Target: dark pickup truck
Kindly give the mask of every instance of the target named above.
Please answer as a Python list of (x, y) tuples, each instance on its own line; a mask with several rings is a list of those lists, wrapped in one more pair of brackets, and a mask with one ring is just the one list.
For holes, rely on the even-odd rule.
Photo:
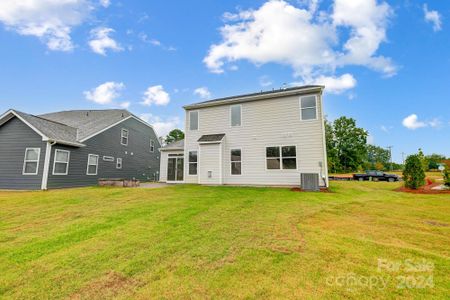
[(362, 181), (366, 181), (370, 180), (375, 181), (384, 181), (393, 182), (401, 180), (399, 179), (401, 178), (397, 175), (393, 174), (388, 174), (381, 171), (366, 171), (366, 173), (364, 174), (354, 174), (353, 177), (354, 180)]

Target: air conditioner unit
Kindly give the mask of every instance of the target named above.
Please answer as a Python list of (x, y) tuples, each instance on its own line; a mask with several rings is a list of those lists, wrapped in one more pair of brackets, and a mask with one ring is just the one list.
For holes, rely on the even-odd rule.
[(301, 173), (301, 187), (303, 190), (310, 191), (320, 191), (319, 184), (319, 174), (315, 173)]

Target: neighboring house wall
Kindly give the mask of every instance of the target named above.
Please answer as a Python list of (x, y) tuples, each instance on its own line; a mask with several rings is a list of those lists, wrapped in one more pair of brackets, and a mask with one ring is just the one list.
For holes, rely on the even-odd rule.
[[(135, 119), (129, 119), (99, 134), (84, 142), (86, 147), (78, 148), (59, 145), (52, 146), (49, 173), (48, 188), (76, 187), (94, 185), (97, 183), (99, 178), (120, 178), (144, 180), (155, 180), (160, 168), (160, 154), (158, 150), (160, 146), (158, 139), (153, 130)], [(68, 175), (53, 175), (55, 149), (70, 150), (70, 159)], [(88, 154), (94, 154), (99, 156), (98, 170), (97, 175), (87, 175)], [(129, 138), (127, 146), (121, 145), (121, 128), (129, 130)], [(117, 158), (122, 158), (122, 169), (116, 169)], [(109, 156), (114, 157), (114, 161), (104, 161), (102, 156)], [(150, 139), (154, 140), (154, 151), (150, 153)]]
[[(160, 181), (163, 182), (167, 182), (167, 176), (168, 160), (169, 154), (183, 154), (183, 150), (168, 150), (164, 151), (164, 150), (160, 152), (161, 161), (160, 168)], [(186, 170), (185, 172), (185, 177), (186, 175)], [(186, 162), (186, 157), (185, 160)]]
[[(0, 127), (0, 189), (11, 189), (32, 190), (41, 188), (43, 167), (45, 156), (46, 143), (42, 141), (42, 137), (16, 117), (14, 117)], [(37, 175), (22, 175), (26, 148), (40, 148), (39, 166)]]
[[(230, 105), (213, 106), (198, 109), (199, 113), (199, 130), (189, 131), (189, 110), (186, 111), (185, 154), (186, 158), (189, 151), (197, 150), (202, 147), (197, 141), (202, 135), (226, 133), (223, 143), (222, 159), (223, 163), (222, 174), (224, 184), (298, 185), (300, 181), (300, 173), (306, 173), (310, 172), (325, 175), (326, 165), (323, 130), (322, 102), (321, 95), (317, 94), (317, 119), (304, 121), (300, 120), (300, 96), (287, 96), (278, 98), (241, 103), (242, 111), (242, 125), (238, 127), (231, 127), (230, 120)], [(296, 146), (297, 153), (296, 157), (297, 163), (297, 170), (266, 170), (266, 146)], [(230, 149), (242, 149), (242, 175), (231, 175)], [(188, 165), (185, 159), (185, 183), (199, 183), (198, 176), (187, 176)], [(202, 159), (202, 149), (199, 154), (200, 160), (200, 169), (203, 173), (214, 166), (205, 166), (209, 159)], [(321, 185), (326, 185), (321, 179)]]

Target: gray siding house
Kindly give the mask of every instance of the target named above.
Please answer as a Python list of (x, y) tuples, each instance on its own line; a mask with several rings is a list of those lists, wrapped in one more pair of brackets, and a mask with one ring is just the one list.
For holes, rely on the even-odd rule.
[(160, 145), (158, 137), (152, 126), (125, 110), (82, 110), (58, 112), (35, 116), (14, 110), (10, 110), (0, 116), (0, 189), (9, 189), (32, 190), (96, 185), (99, 178), (117, 178), (147, 180), (157, 180), (159, 175), (159, 168), (160, 162), (159, 151)]
[(189, 183), (219, 185), (260, 185), (283, 186), (301, 186), (306, 189), (316, 189), (328, 186), (328, 176), (322, 98), (324, 86), (302, 86), (291, 88), (229, 97), (197, 103), (185, 106), (185, 140), (176, 144), (167, 146), (161, 149), (161, 181), (172, 183)]

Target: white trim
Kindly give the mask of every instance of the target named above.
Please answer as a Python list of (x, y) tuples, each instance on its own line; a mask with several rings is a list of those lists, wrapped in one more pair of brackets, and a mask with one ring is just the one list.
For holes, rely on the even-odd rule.
[(0, 117), (0, 120), (7, 116), (8, 114), (12, 114), (15, 116), (42, 137), (43, 142), (44, 141), (50, 138), (48, 138), (48, 137), (39, 130), (32, 125), (18, 114), (13, 110), (10, 110), (8, 111)]
[[(188, 150), (187, 155), (187, 161), (188, 165), (187, 176), (198, 176), (199, 170), (198, 168), (199, 164), (199, 154), (198, 150)], [(190, 152), (196, 152), (197, 154), (197, 161), (191, 163), (189, 160), (189, 156)], [(197, 165), (197, 169), (196, 174), (190, 174), (189, 172), (190, 164), (195, 164)]]
[[(189, 116), (189, 120), (188, 125), (189, 131), (199, 131), (200, 129), (200, 111), (198, 110), (191, 110), (193, 111), (189, 111), (188, 116)], [(197, 112), (197, 129), (191, 129), (191, 113), (195, 113), (193, 112)]]
[(111, 156), (103, 156), (102, 159), (104, 161), (110, 162), (114, 162), (115, 160), (115, 158)]
[[(242, 148), (230, 148), (230, 153), (229, 151), (230, 157), (230, 176), (234, 176), (232, 177), (238, 176), (242, 176), (243, 174), (243, 159)], [(232, 174), (232, 163), (235, 162), (240, 162), (241, 166), (241, 173), (239, 174)], [(232, 161), (232, 157), (231, 152), (234, 150), (240, 150), (240, 161)]]
[(223, 184), (223, 144), (220, 144), (219, 147), (219, 176), (220, 174), (219, 180), (220, 184)]
[[(232, 104), (231, 106), (230, 104), (229, 112), (230, 118), (229, 116), (230, 126), (228, 127), (233, 128), (238, 128), (242, 127), (243, 122), (242, 115), (242, 104)], [(238, 125), (234, 125), (233, 127), (232, 120), (232, 108), (238, 106), (240, 109), (240, 124)]]
[[(265, 161), (264, 159), (265, 166), (265, 170), (271, 172), (276, 171), (274, 172), (281, 171), (290, 172), (299, 171), (298, 154), (297, 149), (297, 145), (293, 144), (284, 144), (282, 145), (271, 145), (265, 146), (264, 151), (264, 155)], [(278, 169), (268, 169), (267, 166), (267, 148), (269, 148), (270, 147), (278, 147), (280, 151), (280, 157), (279, 155), (280, 163), (280, 168)], [(284, 169), (283, 166), (283, 158), (294, 158), (291, 156), (283, 157), (282, 152), (282, 147), (293, 147), (291, 146), (295, 147), (296, 153), (295, 160), (296, 158), (296, 168), (294, 169)], [(276, 159), (274, 156), (272, 159)]]
[(323, 162), (324, 166), (322, 166), (321, 170), (322, 172), (322, 168), (325, 170), (325, 175), (324, 173), (325, 179), (325, 184), (327, 188), (329, 187), (328, 168), (328, 162), (326, 144), (325, 124), (325, 121), (323, 111), (324, 111), (323, 106), (322, 95), (320, 95), (320, 110), (322, 131), (323, 145), (323, 153), (324, 157), (323, 158), (324, 161)]
[(201, 146), (199, 146), (198, 149), (198, 164), (197, 169), (198, 167), (197, 172), (197, 180), (198, 184), (202, 184), (201, 181), (201, 171), (200, 173), (201, 169)]
[[(88, 154), (87, 166), (86, 175), (91, 176), (96, 176), (98, 173), (99, 159), (99, 155), (93, 154)], [(95, 166), (92, 164), (89, 164), (89, 161), (91, 156), (97, 157), (97, 164), (95, 165), (96, 166), (96, 170), (95, 174), (90, 174), (89, 171), (89, 166)]]
[[(116, 169), (122, 169), (123, 167), (123, 159), (121, 158), (117, 158), (116, 161)], [(120, 168), (119, 165), (119, 160), (120, 162)]]
[[(30, 147), (25, 149), (25, 154), (24, 158), (23, 163), (22, 175), (29, 176), (33, 176), (38, 175), (39, 171), (40, 155), (41, 148), (34, 147)], [(36, 170), (34, 173), (25, 173), (25, 171), (26, 163), (37, 163)], [(36, 160), (27, 160), (27, 152), (30, 150), (37, 150), (38, 154), (38, 156)]]
[[(128, 119), (133, 119), (143, 124), (152, 129), (156, 137), (158, 137), (158, 135), (156, 131), (153, 126), (149, 124), (141, 119), (133, 115), (130, 115), (130, 116), (119, 121), (88, 136), (79, 141), (81, 143), (103, 132), (111, 128), (120, 124), (125, 121), (130, 120)], [(158, 143), (161, 147), (161, 145), (158, 139)]]
[[(53, 168), (52, 175), (60, 176), (68, 175), (70, 160), (70, 151), (66, 150), (59, 149), (55, 149), (54, 154), (53, 164)], [(66, 164), (66, 172), (64, 173), (55, 173), (55, 167), (56, 163), (62, 163)], [(56, 160), (57, 152), (64, 152), (68, 153), (68, 157), (67, 162), (59, 161)]]
[[(185, 166), (184, 153), (177, 156), (167, 157), (166, 174), (166, 182), (169, 183), (184, 183), (185, 181)], [(171, 159), (175, 159), (175, 172), (174, 176), (175, 176), (175, 181), (171, 180), (168, 180), (169, 168), (169, 160)], [(177, 179), (178, 171), (178, 160), (181, 159), (183, 160), (183, 180), (176, 180)]]
[[(124, 128), (121, 128), (121, 131), (120, 144), (124, 146), (128, 146), (129, 142), (129, 130)], [(126, 143), (123, 143), (123, 139), (126, 138)], [(126, 131), (126, 137), (124, 134)]]
[[(310, 121), (314, 121), (318, 120), (319, 115), (318, 112), (318, 98), (316, 94), (311, 94), (313, 95), (304, 95), (299, 97), (299, 105), (300, 117), (300, 121), (305, 122)], [(310, 97), (313, 96), (315, 97), (315, 110), (316, 111), (315, 118), (313, 119), (309, 119), (303, 120), (302, 115), (302, 111), (305, 109), (309, 109), (314, 108), (314, 107), (308, 107), (302, 108), (302, 98)]]
[(42, 177), (41, 189), (43, 190), (47, 190), (48, 184), (48, 180), (50, 164), (51, 156), (51, 149), (53, 145), (52, 143), (48, 141), (46, 145), (46, 149), (44, 163), (44, 167)]
[(150, 139), (150, 152), (153, 153), (154, 153), (155, 148), (155, 144), (153, 139)]

